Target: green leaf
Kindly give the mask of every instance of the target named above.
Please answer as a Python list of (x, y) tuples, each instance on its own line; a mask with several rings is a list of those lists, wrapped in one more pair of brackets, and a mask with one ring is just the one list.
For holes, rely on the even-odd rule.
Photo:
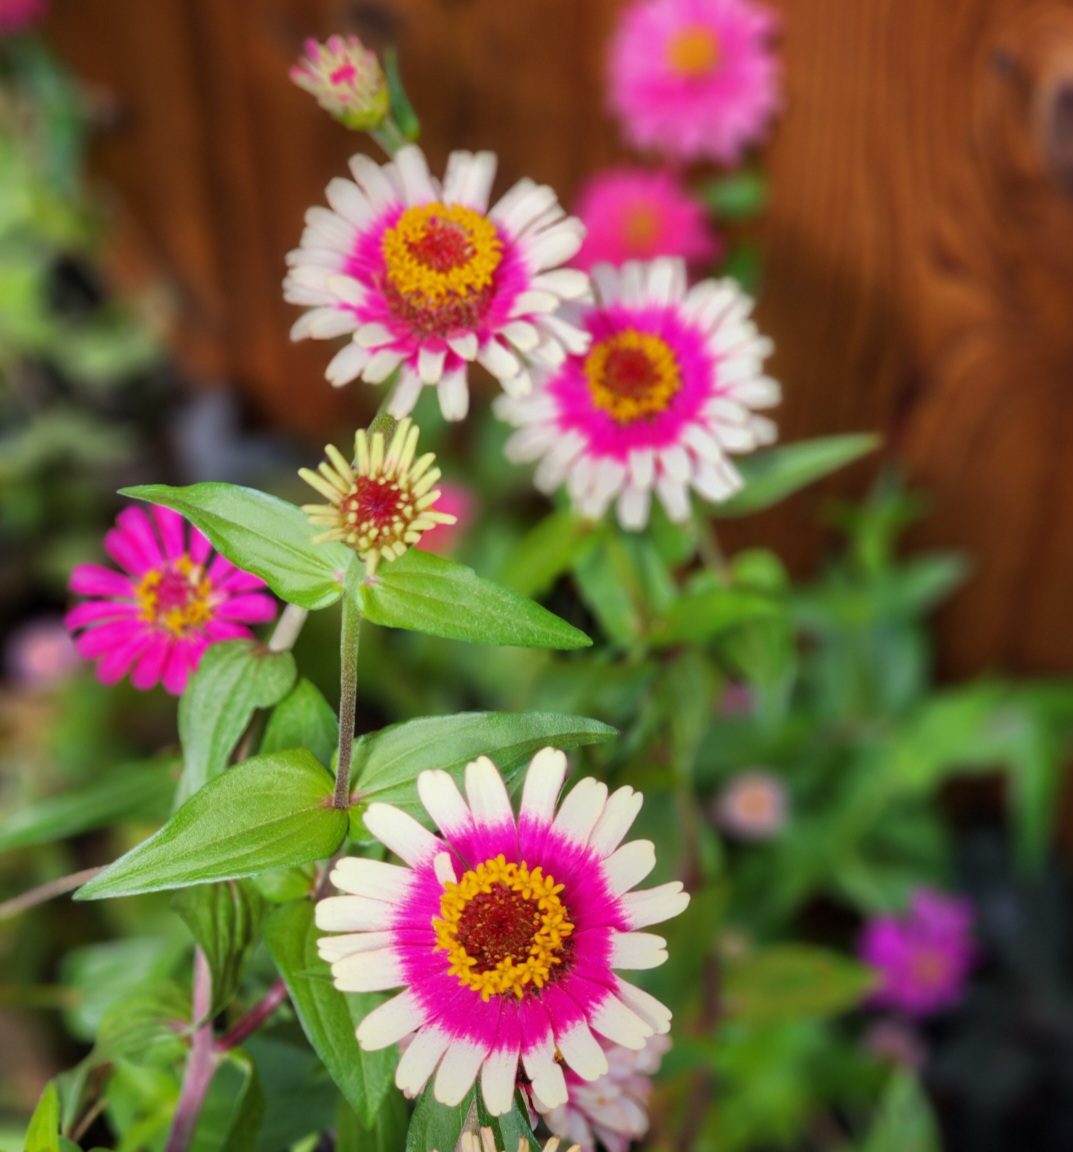
[(547, 593), (559, 576), (569, 569), (584, 549), (591, 545), (594, 537), (592, 524), (579, 518), (571, 509), (562, 509), (551, 513), (532, 528), (510, 549), (506, 563), (500, 575), (503, 584), (524, 596), (539, 596)]
[[(336, 1131), (335, 1152), (397, 1152), (404, 1147), (410, 1118), (405, 1099), (401, 1092), (389, 1090), (371, 1126), (364, 1126), (355, 1112), (344, 1103), (340, 1106)], [(515, 1143), (510, 1152), (517, 1150)]]
[(642, 596), (640, 578), (632, 564), (631, 557), (615, 529), (611, 528), (602, 534), (595, 546), (584, 551), (574, 562), (572, 571), (583, 601), (596, 618), (607, 637), (622, 647), (631, 647), (642, 632), (644, 623), (640, 603)]
[(168, 507), (186, 517), (206, 535), (217, 550), (238, 567), (262, 578), (280, 598), (309, 610), (321, 609), (340, 599), (345, 570), (354, 557), (350, 549), (336, 543), (313, 544), (315, 530), (300, 507), (253, 489), (221, 483), (203, 483), (181, 488), (158, 485), (147, 485), (120, 490), (121, 495)]
[(515, 1152), (526, 1147), (537, 1152), (543, 1147), (534, 1134), (527, 1117), (523, 1111), (523, 1105), (517, 1094), (511, 1111), (503, 1116), (493, 1116), (488, 1112), (480, 1093), (475, 1093), (475, 1100), (477, 1108), (477, 1117), (480, 1128), (490, 1127), (495, 1138), (496, 1149), (505, 1152)]
[(903, 1070), (896, 1073), (889, 1082), (881, 1100), (876, 1118), (860, 1152), (941, 1152), (942, 1145), (937, 1124), (927, 1098), (912, 1073)]
[(355, 1026), (385, 998), (380, 994), (343, 994), (335, 989), (328, 965), (320, 958), (316, 946), (317, 934), (311, 901), (300, 901), (279, 907), (266, 919), (264, 936), (271, 955), (285, 983), (305, 1035), (347, 1101), (367, 1128), (372, 1126), (391, 1086), (398, 1056), (391, 1050), (367, 1052), (360, 1048), (355, 1037)]
[(651, 634), (651, 641), (654, 646), (663, 647), (685, 643), (696, 643), (745, 623), (766, 619), (773, 619), (785, 614), (787, 608), (771, 596), (746, 589), (708, 582), (683, 594), (675, 601)]
[(334, 783), (329, 775), (308, 750), (295, 750), (254, 758), (218, 777), (192, 796), (161, 830), (123, 856), (74, 894), (80, 900), (122, 896), (252, 875), (272, 868), (328, 858), (342, 842), (348, 826), (347, 812), (329, 807)]
[(297, 671), (291, 652), (273, 652), (251, 639), (238, 639), (210, 646), (184, 692), (179, 707), (179, 733), (184, 753), (184, 770), (177, 801), (183, 802), (209, 781), (224, 771), (229, 757), (257, 709), (271, 707), (281, 700), (294, 684)]
[(857, 1005), (873, 987), (875, 975), (871, 969), (838, 953), (810, 946), (789, 944), (770, 947), (743, 958), (727, 970), (724, 982), (724, 1001), (728, 1016), (736, 1020), (765, 1021), (836, 1015)]
[(711, 507), (711, 515), (723, 518), (748, 515), (771, 507), (799, 490), (874, 451), (880, 442), (877, 436), (866, 434), (851, 434), (789, 444), (736, 459), (735, 464), (744, 479), (744, 487), (737, 495), (724, 503)]
[(233, 1049), (218, 1065), (199, 1115), (196, 1127), (189, 1145), (190, 1152), (252, 1152), (256, 1148), (261, 1121), (264, 1113), (264, 1098), (254, 1065), (245, 1053)]
[(59, 1094), (55, 1082), (50, 1082), (46, 1087), (32, 1115), (25, 1139), (25, 1152), (60, 1152), (60, 1137)]
[(0, 830), (0, 852), (55, 841), (124, 821), (135, 819), (157, 820), (166, 818), (174, 791), (177, 763), (168, 758), (122, 765), (84, 787), (76, 788), (36, 802), (5, 817)]
[(102, 1061), (126, 1060), (141, 1067), (166, 1067), (177, 1063), (188, 1049), (183, 1035), (190, 1023), (190, 993), (173, 981), (165, 981), (137, 989), (125, 995), (108, 1009), (102, 1019), (97, 1038), (96, 1053)]
[(766, 180), (761, 172), (742, 170), (733, 174), (715, 179), (701, 187), (700, 196), (717, 217), (725, 221), (738, 221), (747, 219), (760, 213), (766, 205), (767, 195)]
[(232, 879), (216, 884), (197, 885), (179, 890), (172, 898), (172, 906), (188, 926), (195, 941), (205, 954), (212, 976), (212, 1010), (215, 1015), (229, 1003), (238, 990), (243, 961), (257, 934), (264, 909), (263, 899), (251, 884)]
[[(434, 1097), (432, 1085), (428, 1085), (419, 1098), (413, 1113), (406, 1139), (405, 1152), (442, 1152), (446, 1149), (455, 1150), (460, 1136), (470, 1114), (474, 1110), (475, 1090), (471, 1089), (461, 1103), (454, 1107), (441, 1104)], [(517, 1152), (515, 1147), (500, 1152)]]
[(338, 722), (334, 711), (317, 687), (303, 677), (292, 690), (272, 711), (260, 747), (261, 754), (302, 747), (309, 749), (325, 765), (329, 764), (338, 744)]
[(591, 645), (589, 637), (531, 600), (478, 576), (472, 569), (438, 556), (411, 549), (406, 555), (382, 566), (374, 579), (364, 581), (357, 590), (362, 614), (373, 623), (469, 642), (523, 647), (573, 649)]
[(596, 720), (553, 713), (506, 713), (486, 712), (420, 719), (396, 725), (359, 738), (354, 745), (354, 790), (363, 804), (373, 800), (388, 802), (423, 816), (414, 785), (417, 775), (425, 769), (440, 768), (459, 778), (467, 762), (486, 754), (506, 774), (527, 762), (534, 753), (550, 745), (566, 750), (611, 739), (617, 734), (615, 729)]

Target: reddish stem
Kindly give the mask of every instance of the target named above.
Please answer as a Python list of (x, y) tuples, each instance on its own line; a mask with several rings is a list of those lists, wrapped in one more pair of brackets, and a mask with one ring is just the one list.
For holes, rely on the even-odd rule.
[(257, 1031), (287, 998), (288, 994), (285, 983), (280, 979), (268, 991), (263, 998), (216, 1043), (216, 1051), (225, 1052), (239, 1045), (252, 1034)]
[(211, 1011), (211, 975), (207, 959), (201, 949), (197, 948), (194, 955), (194, 976), (192, 1002), (192, 1014), (195, 1028), (178, 1104), (164, 1152), (184, 1152), (188, 1147), (215, 1071), (215, 1059)]

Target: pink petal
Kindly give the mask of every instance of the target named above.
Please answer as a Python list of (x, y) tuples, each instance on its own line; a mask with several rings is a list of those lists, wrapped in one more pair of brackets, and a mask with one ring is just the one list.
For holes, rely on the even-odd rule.
[(108, 596), (131, 597), (134, 585), (129, 577), (99, 565), (91, 564), (83, 564), (76, 567), (72, 572), (69, 583), (72, 592), (93, 596)]
[(206, 573), (215, 586), (220, 586), (237, 570), (226, 557), (217, 552)]
[(146, 559), (137, 543), (127, 532), (120, 528), (115, 528), (106, 533), (104, 540), (105, 549), (121, 568), (135, 576), (141, 576), (151, 569), (154, 565)]
[(215, 611), (215, 619), (253, 623), (259, 623), (273, 620), (277, 612), (276, 602), (269, 597), (260, 594), (239, 595), (220, 604)]
[(84, 658), (93, 659), (106, 656), (110, 652), (124, 647), (130, 643), (133, 638), (147, 637), (151, 634), (145, 625), (136, 621), (128, 620), (111, 623), (107, 623), (82, 633), (76, 640), (76, 646), (79, 652)]
[(71, 631), (95, 622), (129, 617), (137, 614), (138, 608), (134, 603), (111, 600), (86, 602), (76, 605), (66, 616), (64, 620), (65, 627)]
[(97, 666), (97, 677), (103, 683), (111, 685), (121, 680), (144, 649), (152, 640), (146, 633), (132, 634), (126, 642), (117, 646), (102, 657)]
[(170, 649), (175, 643), (158, 634), (152, 638), (148, 646), (135, 663), (131, 677), (131, 682), (136, 689), (143, 691), (153, 688), (160, 680)]
[(190, 533), (191, 538), (190, 545), (190, 557), (194, 563), (200, 565), (204, 564), (211, 550), (211, 545), (208, 539), (197, 529), (191, 526)]
[(119, 513), (116, 524), (128, 537), (136, 549), (145, 568), (157, 567), (164, 559), (159, 541), (149, 516), (140, 507), (129, 507)]
[(206, 625), (202, 632), (209, 644), (237, 638), (247, 638), (251, 636), (250, 630), (241, 625), (214, 619)]
[(174, 644), (170, 649), (163, 671), (163, 686), (168, 693), (175, 696), (182, 695), (190, 675), (198, 663), (204, 645), (188, 643)]
[(170, 509), (159, 505), (153, 505), (152, 510), (163, 544), (163, 551), (166, 558), (172, 560), (181, 558), (185, 552), (185, 522), (182, 516)]

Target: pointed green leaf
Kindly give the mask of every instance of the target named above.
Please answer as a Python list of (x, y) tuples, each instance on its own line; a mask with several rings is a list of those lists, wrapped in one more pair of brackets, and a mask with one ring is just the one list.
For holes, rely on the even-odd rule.
[(199, 666), (187, 686), (179, 705), (179, 732), (184, 754), (184, 769), (178, 796), (180, 804), (225, 769), (229, 757), (257, 709), (271, 707), (283, 698), (293, 685), (296, 675), (294, 658), (290, 652), (273, 652), (252, 640), (238, 639), (213, 645), (206, 650)]
[[(471, 1089), (457, 1106), (444, 1105), (436, 1100), (431, 1083), (419, 1097), (411, 1119), (404, 1152), (440, 1152), (444, 1149), (455, 1149), (471, 1112), (475, 1113), (475, 1090)], [(517, 1152), (516, 1147), (501, 1152)]]
[[(344, 1103), (340, 1106), (336, 1132), (335, 1152), (399, 1152), (404, 1146), (410, 1118), (405, 1098), (400, 1091), (388, 1091), (372, 1125), (364, 1126), (355, 1111)], [(511, 1152), (517, 1152), (515, 1143)]]
[(391, 1086), (398, 1057), (393, 1049), (367, 1052), (360, 1048), (355, 1037), (355, 1026), (386, 998), (381, 994), (343, 994), (334, 987), (328, 965), (318, 956), (316, 941), (319, 934), (313, 919), (313, 904), (309, 901), (299, 901), (276, 909), (265, 922), (264, 938), (287, 988), (305, 1035), (345, 1098), (366, 1127), (371, 1127)]
[(323, 764), (328, 765), (338, 745), (338, 722), (334, 711), (319, 690), (309, 680), (301, 679), (293, 689), (272, 711), (261, 744), (261, 754), (303, 747), (309, 749)]
[(939, 1129), (928, 1100), (912, 1072), (902, 1070), (894, 1074), (883, 1094), (875, 1121), (862, 1147), (862, 1152), (941, 1152), (942, 1144)]
[(190, 1023), (190, 993), (173, 981), (163, 981), (128, 992), (104, 1013), (98, 1034), (95, 1052), (100, 1061), (126, 1060), (141, 1067), (167, 1067), (180, 1061), (187, 1050), (187, 1042), (183, 1035)]
[(787, 944), (770, 947), (742, 958), (727, 970), (723, 983), (724, 1003), (728, 1017), (735, 1020), (766, 1021), (838, 1014), (860, 1003), (875, 984), (874, 970), (839, 953), (806, 945)]
[(589, 522), (581, 519), (570, 509), (560, 509), (548, 515), (527, 533), (511, 549), (500, 577), (503, 584), (521, 595), (530, 596), (544, 595), (559, 576), (569, 569), (581, 552), (591, 545), (594, 539), (594, 526)]
[(423, 816), (414, 785), (417, 775), (425, 769), (439, 768), (459, 778), (467, 762), (486, 754), (507, 777), (528, 761), (535, 752), (550, 745), (564, 750), (612, 739), (617, 730), (596, 720), (553, 713), (502, 713), (488, 712), (420, 719), (396, 725), (359, 738), (353, 748), (354, 791), (362, 804), (375, 800), (390, 803)]
[(477, 1118), (481, 1128), (490, 1128), (494, 1136), (496, 1149), (505, 1152), (516, 1152), (527, 1147), (533, 1152), (539, 1152), (543, 1146), (537, 1139), (523, 1110), (524, 1106), (519, 1094), (516, 1094), (513, 1109), (503, 1116), (493, 1116), (488, 1110), (480, 1093), (476, 1093)]
[(58, 1089), (54, 1082), (50, 1082), (45, 1088), (32, 1116), (25, 1138), (25, 1152), (60, 1152), (59, 1115), (60, 1102)]
[(363, 581), (358, 590), (362, 614), (373, 623), (476, 643), (569, 650), (591, 645), (591, 640), (583, 633), (529, 599), (478, 576), (471, 568), (434, 555), (412, 549), (399, 559), (382, 565), (374, 579)]
[(343, 545), (332, 543), (313, 544), (315, 530), (300, 507), (253, 489), (221, 483), (202, 483), (180, 488), (158, 485), (147, 485), (121, 490), (121, 495), (169, 507), (196, 525), (209, 539), (215, 548), (235, 565), (262, 578), (281, 599), (310, 610), (321, 609), (336, 601), (341, 594), (345, 571), (354, 554)]
[(683, 594), (673, 603), (650, 635), (652, 646), (663, 647), (685, 643), (694, 644), (743, 624), (762, 619), (772, 619), (786, 614), (786, 608), (773, 597), (747, 589), (718, 584), (713, 581)]
[(880, 442), (877, 436), (866, 434), (852, 434), (824, 438), (784, 445), (739, 458), (734, 461), (744, 480), (744, 487), (736, 496), (721, 504), (711, 506), (709, 514), (722, 518), (748, 515), (773, 506), (797, 491), (848, 465), (875, 450)]
[(216, 778), (192, 796), (160, 831), (119, 859), (75, 893), (75, 899), (98, 899), (180, 887), (210, 881), (254, 875), (272, 868), (328, 858), (342, 842), (348, 826), (347, 812), (329, 807), (334, 783), (322, 765), (305, 749), (256, 757)]

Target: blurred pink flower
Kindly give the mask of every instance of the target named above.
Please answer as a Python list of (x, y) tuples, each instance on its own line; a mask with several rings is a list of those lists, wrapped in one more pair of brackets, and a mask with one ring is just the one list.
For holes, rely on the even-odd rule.
[(463, 486), (441, 481), (439, 487), (440, 495), (436, 503), (437, 511), (454, 516), (456, 521), (451, 524), (438, 524), (424, 533), (419, 542), (415, 545), (418, 549), (441, 554), (450, 554), (455, 550), (475, 510), (476, 502), (473, 491)]
[(47, 8), (47, 0), (0, 0), (0, 37), (22, 31), (42, 18)]
[(588, 231), (574, 263), (586, 271), (598, 262), (621, 264), (630, 259), (647, 260), (661, 255), (680, 256), (694, 267), (712, 261), (720, 252), (720, 245), (709, 222), (705, 207), (670, 172), (622, 167), (598, 173), (582, 185), (575, 210)]
[(878, 1060), (900, 1067), (916, 1070), (922, 1068), (926, 1059), (926, 1048), (919, 1034), (905, 1021), (894, 1018), (884, 1018), (873, 1023), (865, 1034), (863, 1042), (866, 1050)]
[(761, 139), (779, 105), (778, 62), (769, 43), (776, 27), (775, 13), (749, 0), (635, 0), (623, 11), (611, 45), (609, 63), (609, 101), (630, 144), (683, 161), (710, 159), (726, 164), (738, 163), (744, 150)]
[(6, 646), (5, 659), (8, 674), (16, 683), (29, 688), (46, 688), (66, 678), (80, 662), (78, 653), (60, 617), (41, 617), (27, 622), (13, 632)]
[(913, 1016), (925, 1016), (960, 1002), (973, 956), (971, 906), (961, 898), (922, 888), (914, 894), (908, 910), (903, 917), (877, 916), (865, 925), (859, 949), (861, 959), (880, 974), (880, 985), (871, 999), (875, 1005), (899, 1010)]
[(772, 838), (782, 830), (786, 823), (788, 812), (788, 803), (785, 788), (777, 776), (764, 770), (754, 769), (739, 774), (730, 779), (717, 797), (715, 814), (717, 822), (726, 831), (743, 840), (763, 840)]
[(79, 565), (72, 573), (69, 589), (88, 598), (66, 615), (66, 626), (77, 635), (76, 644), (82, 657), (98, 661), (97, 677), (106, 684), (116, 683), (130, 672), (132, 685), (139, 690), (149, 690), (161, 681), (169, 694), (180, 695), (206, 647), (214, 643), (253, 635), (245, 625), (273, 620), (277, 606), (260, 579), (238, 569), (220, 555), (212, 556), (209, 541), (174, 511), (153, 505), (151, 517), (139, 508), (126, 508), (105, 537), (104, 548), (123, 571), (92, 564)]

